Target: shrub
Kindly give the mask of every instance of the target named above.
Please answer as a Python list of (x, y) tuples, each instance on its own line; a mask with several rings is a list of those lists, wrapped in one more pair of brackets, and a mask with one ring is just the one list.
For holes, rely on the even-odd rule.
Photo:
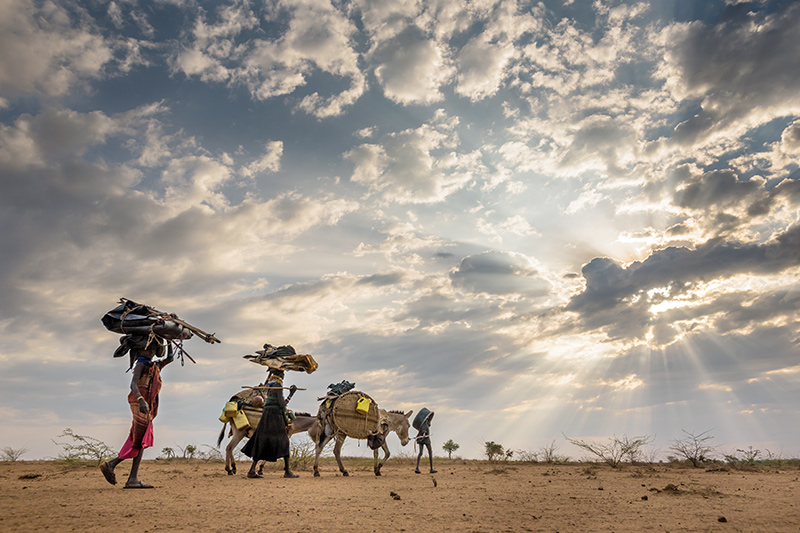
[(176, 456), (173, 448), (169, 447), (164, 447), (161, 451), (161, 452), (164, 456), (167, 459), (171, 459), (175, 457)]
[(548, 463), (564, 462), (568, 461), (568, 457), (559, 455), (557, 454), (558, 448), (556, 440), (552, 440), (551, 443), (540, 448), (538, 454), (543, 462)]
[(651, 436), (643, 436), (628, 438), (625, 434), (622, 437), (612, 436), (607, 444), (594, 443), (566, 437), (570, 443), (595, 455), (604, 462), (615, 468), (619, 466), (625, 459), (632, 463), (642, 455), (641, 448), (653, 440)]
[(739, 467), (746, 466), (750, 467), (755, 466), (758, 458), (761, 453), (760, 449), (754, 449), (751, 445), (747, 450), (741, 449), (736, 449), (736, 454), (724, 454), (723, 457), (726, 463), (733, 467)]
[(0, 460), (5, 461), (16, 461), (29, 450), (25, 447), (20, 448), (4, 447), (0, 449), (0, 453), (2, 453)]
[(708, 444), (714, 437), (708, 433), (712, 430), (708, 430), (697, 434), (682, 430), (685, 435), (684, 439), (679, 439), (675, 440), (670, 448), (677, 456), (687, 459), (694, 467), (698, 467), (703, 463), (711, 459), (711, 455), (714, 451), (716, 447)]
[(62, 443), (52, 441), (62, 448), (58, 456), (59, 459), (72, 462), (78, 460), (95, 460), (99, 464), (107, 457), (114, 455), (113, 450), (107, 445), (98, 439), (88, 436), (79, 435), (73, 432), (70, 428), (66, 428), (58, 437), (68, 437), (72, 439), (72, 442)]

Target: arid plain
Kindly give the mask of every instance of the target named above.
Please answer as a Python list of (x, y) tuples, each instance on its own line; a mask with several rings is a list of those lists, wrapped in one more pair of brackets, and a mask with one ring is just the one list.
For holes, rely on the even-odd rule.
[(439, 460), (436, 474), (414, 474), (412, 462), (404, 458), (389, 461), (380, 478), (373, 475), (368, 460), (346, 459), (351, 476), (345, 478), (327, 461), (318, 479), (308, 470), (300, 470), (298, 479), (284, 479), (279, 470), (267, 470), (263, 479), (245, 479), (243, 472), (229, 477), (220, 461), (171, 459), (143, 462), (140, 477), (156, 488), (130, 491), (122, 488), (127, 469), (124, 463), (119, 469), (120, 485), (107, 484), (96, 465), (86, 462), (71, 464), (55, 461), (0, 462), (0, 531), (257, 531), (368, 532), (399, 531), (509, 532), (526, 531), (563, 532), (719, 531), (724, 532), (800, 532), (800, 472), (796, 465), (740, 470), (726, 467), (696, 468), (675, 465), (629, 466), (613, 469), (605, 465)]

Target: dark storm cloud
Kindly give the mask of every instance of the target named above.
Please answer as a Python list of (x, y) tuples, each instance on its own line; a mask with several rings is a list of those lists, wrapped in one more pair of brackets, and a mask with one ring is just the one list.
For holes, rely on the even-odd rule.
[(768, 4), (779, 6), (776, 12), (747, 10), (745, 17), (740, 15), (745, 12), (741, 6), (737, 16), (730, 16), (714, 26), (698, 22), (670, 29), (669, 38), (671, 50), (666, 57), (667, 67), (678, 75), (679, 80), (676, 86), (682, 94), (702, 100), (702, 110), (693, 117), (677, 126), (671, 139), (681, 144), (690, 144), (731, 125), (733, 121), (760, 111), (767, 111), (779, 116), (797, 107), (800, 101), (800, 41), (796, 37), (796, 30), (800, 21), (800, 4), (793, 2)]
[(647, 291), (657, 288), (667, 289), (670, 296), (676, 296), (698, 282), (705, 282), (744, 273), (755, 274), (773, 274), (800, 265), (800, 226), (794, 226), (770, 241), (763, 243), (740, 243), (714, 239), (693, 249), (671, 247), (654, 253), (644, 261), (634, 263), (625, 268), (607, 258), (595, 258), (581, 270), (586, 282), (585, 290), (571, 299), (565, 310), (577, 312), (581, 316), (584, 327), (591, 329), (604, 326), (631, 329), (632, 325), (644, 326), (648, 321), (647, 306), (658, 301), (661, 296), (647, 297)]
[(800, 203), (800, 180), (792, 179), (786, 179), (772, 189), (763, 197), (753, 202), (747, 209), (747, 214), (752, 217), (768, 215), (774, 208), (782, 203), (786, 203), (789, 208), (796, 208)]
[[(682, 178), (685, 186), (677, 188), (673, 195), (675, 205), (701, 215), (700, 219), (715, 233), (749, 223), (756, 217), (764, 217), (770, 215), (775, 208), (784, 205), (792, 208), (800, 202), (800, 181), (786, 178), (771, 189), (763, 178), (743, 180), (733, 170), (714, 170), (698, 176)], [(680, 223), (666, 230), (669, 235), (680, 235), (688, 233), (688, 228)]]
[(677, 204), (685, 208), (704, 210), (711, 207), (722, 208), (736, 205), (763, 189), (763, 182), (757, 181), (739, 181), (734, 173), (730, 171), (713, 171), (704, 175), (684, 188), (676, 192), (675, 199)]

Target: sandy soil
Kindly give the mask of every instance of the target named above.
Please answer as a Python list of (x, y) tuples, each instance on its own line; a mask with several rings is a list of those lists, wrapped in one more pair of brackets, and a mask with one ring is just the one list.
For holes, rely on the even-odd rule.
[(382, 477), (375, 477), (364, 460), (349, 460), (350, 478), (339, 475), (334, 464), (325, 464), (321, 479), (301, 470), (299, 479), (283, 479), (279, 470), (266, 471), (264, 479), (246, 479), (242, 473), (228, 477), (221, 462), (196, 460), (144, 461), (139, 476), (157, 487), (152, 490), (123, 490), (122, 485), (130, 465), (122, 463), (117, 472), (121, 484), (109, 485), (94, 464), (69, 465), (55, 462), (0, 462), (0, 531), (85, 530), (186, 531), (408, 531), (507, 532), (528, 531), (565, 532), (717, 531), (726, 532), (800, 532), (800, 472), (796, 467), (755, 471), (693, 469), (671, 466), (609, 468), (605, 466), (510, 463), (497, 465), (476, 461), (438, 461), (438, 474), (414, 474), (413, 465), (403, 459), (385, 466)]

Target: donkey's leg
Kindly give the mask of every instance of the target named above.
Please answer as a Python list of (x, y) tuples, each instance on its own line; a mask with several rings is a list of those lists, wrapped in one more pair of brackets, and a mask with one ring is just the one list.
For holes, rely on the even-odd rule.
[(336, 441), (334, 445), (334, 454), (338, 464), (340, 471), (343, 476), (349, 476), (349, 474), (344, 467), (341, 458), (341, 449), (343, 445), (344, 441), (346, 437), (341, 434), (336, 434)]
[(312, 428), (307, 432), (316, 445), (314, 452), (314, 477), (319, 477), (319, 456), (333, 437), (332, 433), (327, 435), (318, 433), (317, 428)]
[(232, 437), (226, 448), (226, 470), (229, 476), (236, 474), (236, 466), (234, 456), (234, 449), (244, 437), (245, 433), (242, 431), (232, 427)]
[(377, 476), (381, 476), (381, 472), (380, 471), (383, 464), (382, 462), (379, 462), (379, 451), (380, 450), (377, 449), (373, 450), (374, 458), (374, 474)]
[[(217, 444), (217, 448), (219, 448), (225, 435), (225, 431), (227, 427), (227, 422), (225, 422), (222, 428), (218, 437)], [(225, 469), (228, 473), (230, 468), (230, 463), (228, 449), (226, 445), (225, 458)]]
[[(381, 447), (381, 448), (384, 452), (383, 464), (385, 464), (388, 460), (391, 454), (387, 443), (384, 440), (384, 442)], [(377, 454), (377, 449), (376, 452)]]

